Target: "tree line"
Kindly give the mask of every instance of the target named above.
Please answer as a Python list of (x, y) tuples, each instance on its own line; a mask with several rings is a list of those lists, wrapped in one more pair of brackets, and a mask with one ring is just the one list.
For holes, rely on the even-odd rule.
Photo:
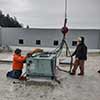
[(20, 27), (21, 29), (22, 26), (23, 25), (18, 22), (16, 17), (12, 18), (14, 17), (12, 17), (8, 14), (5, 15), (5, 13), (4, 15), (0, 9), (0, 26), (3, 27)]

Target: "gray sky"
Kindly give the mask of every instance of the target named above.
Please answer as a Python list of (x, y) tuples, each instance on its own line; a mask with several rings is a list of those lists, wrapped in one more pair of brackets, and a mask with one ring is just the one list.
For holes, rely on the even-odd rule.
[[(63, 24), (64, 16), (64, 1), (66, 0), (0, 0), (0, 8), (5, 14), (9, 13), (12, 17), (15, 16), (16, 16), (19, 22), (24, 24), (25, 25), (29, 24), (28, 25), (35, 28), (45, 28), (43, 27), (52, 28), (61, 28)], [(100, 0), (67, 0), (68, 4), (67, 8), (68, 20), (68, 26), (74, 28), (100, 28)]]

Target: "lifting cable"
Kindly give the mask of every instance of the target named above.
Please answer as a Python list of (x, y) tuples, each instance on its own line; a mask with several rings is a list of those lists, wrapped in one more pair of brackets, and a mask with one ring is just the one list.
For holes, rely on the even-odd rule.
[[(73, 59), (71, 56), (71, 52), (70, 51), (67, 43), (65, 39), (66, 35), (68, 32), (68, 27), (66, 26), (67, 22), (67, 0), (65, 0), (64, 4), (65, 2), (65, 14), (64, 25), (61, 30), (61, 31), (63, 35), (62, 41), (61, 42), (59, 46), (54, 50), (56, 54), (56, 57), (59, 57), (61, 55), (62, 51), (63, 47), (64, 49), (64, 44), (66, 48), (65, 47), (66, 51), (66, 57), (70, 57), (71, 57), (70, 66), (70, 67), (69, 71), (63, 70), (58, 67), (60, 66), (57, 66), (60, 71), (69, 72), (71, 72), (72, 67)], [(68, 55), (69, 53), (69, 56)]]

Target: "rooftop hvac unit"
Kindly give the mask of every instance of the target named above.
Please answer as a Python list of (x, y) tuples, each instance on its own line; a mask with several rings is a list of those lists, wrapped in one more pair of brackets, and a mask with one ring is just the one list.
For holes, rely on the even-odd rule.
[(40, 55), (32, 56), (27, 59), (26, 62), (26, 76), (32, 78), (39, 77), (37, 78), (43, 77), (51, 79), (54, 79), (55, 78), (56, 64), (56, 56), (53, 54), (42, 54)]

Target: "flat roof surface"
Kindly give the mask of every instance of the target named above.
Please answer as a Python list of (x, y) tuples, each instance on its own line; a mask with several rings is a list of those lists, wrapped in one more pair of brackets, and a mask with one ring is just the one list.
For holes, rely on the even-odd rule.
[[(96, 71), (100, 69), (100, 54), (91, 54), (93, 55), (88, 55), (88, 59), (86, 63), (85, 64), (85, 74), (84, 76), (80, 76), (76, 75), (75, 76), (71, 76), (67, 73), (58, 71), (57, 76), (61, 83), (60, 85), (55, 82), (52, 82), (52, 85), (47, 85), (46, 82), (43, 84), (29, 84), (25, 82), (21, 82), (21, 81), (8, 78), (6, 78), (6, 74), (11, 68), (11, 63), (8, 63), (0, 62), (0, 100), (100, 100), (100, 74), (96, 73), (98, 72)], [(3, 55), (3, 57), (8, 56), (8, 57), (12, 54), (7, 54), (9, 55)], [(16, 82), (16, 84), (13, 84), (13, 82)], [(77, 70), (77, 74), (79, 71), (80, 70)]]

